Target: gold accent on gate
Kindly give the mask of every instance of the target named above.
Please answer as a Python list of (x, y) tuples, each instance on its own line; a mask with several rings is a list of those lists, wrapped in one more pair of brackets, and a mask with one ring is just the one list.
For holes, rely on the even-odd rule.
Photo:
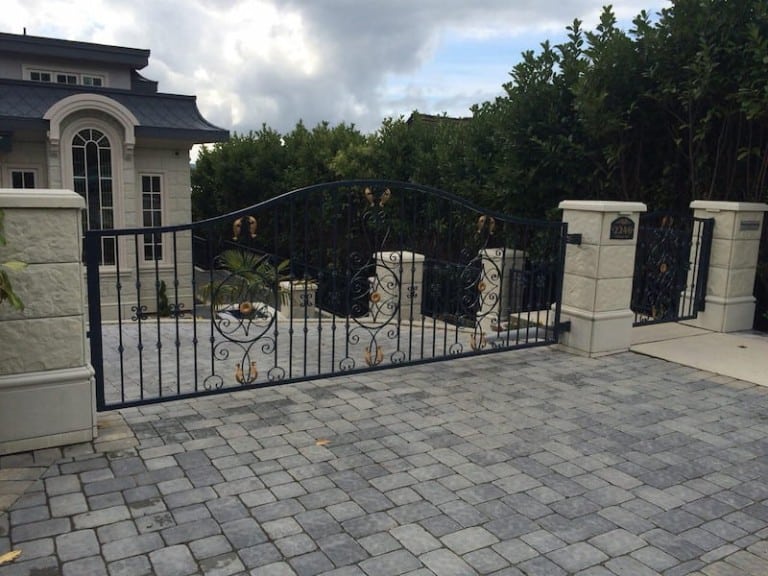
[(487, 225), (490, 236), (494, 234), (496, 223), (494, 218), (490, 216), (482, 215), (478, 218), (477, 231), (479, 235)]
[(248, 233), (251, 239), (255, 239), (258, 225), (257, 219), (253, 216), (239, 217), (233, 223), (233, 241), (239, 240), (243, 229), (244, 224), (248, 226)]
[(242, 364), (237, 364), (235, 372), (235, 379), (239, 384), (252, 383), (255, 381), (258, 375), (257, 363), (254, 361), (250, 362), (247, 383), (244, 372)]
[(369, 367), (376, 366), (383, 361), (383, 352), (382, 347), (376, 346), (375, 358), (373, 358), (371, 352), (370, 347), (366, 347), (364, 357), (366, 363)]
[(487, 340), (484, 334), (481, 331), (479, 339), (475, 333), (470, 335), (470, 346), (473, 351), (477, 351), (479, 349), (484, 349), (487, 345)]
[(373, 292), (370, 296), (370, 300), (375, 304), (377, 304), (381, 299), (381, 295), (377, 292)]
[(485, 282), (480, 281), (477, 288), (479, 292), (481, 292), (485, 291), (486, 287), (486, 286)]
[[(364, 189), (364, 195), (369, 204), (372, 208), (376, 203), (376, 199), (375, 195), (373, 191), (369, 186)], [(392, 195), (391, 189), (387, 188), (383, 192), (379, 200), (378, 205), (383, 208), (390, 199)]]

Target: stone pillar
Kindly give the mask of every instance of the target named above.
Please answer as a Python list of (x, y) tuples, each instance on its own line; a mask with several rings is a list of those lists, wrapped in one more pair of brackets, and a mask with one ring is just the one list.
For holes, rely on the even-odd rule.
[(406, 251), (393, 251), (376, 253), (376, 276), (371, 283), (371, 315), (376, 319), (387, 320), (395, 313), (399, 304), (399, 311), (400, 319), (411, 321), (421, 318), (421, 311), (423, 284), (424, 255)]
[(691, 203), (695, 218), (715, 218), (711, 255), (705, 301), (705, 310), (699, 312), (697, 318), (686, 323), (718, 332), (729, 332), (752, 329), (755, 309), (754, 285), (760, 240), (765, 213), (768, 209), (768, 204), (756, 203), (705, 201), (699, 200)]
[(488, 334), (493, 334), (499, 330), (508, 329), (507, 324), (510, 314), (516, 314), (520, 309), (522, 304), (523, 292), (522, 272), (525, 265), (525, 251), (510, 248), (494, 248), (481, 250), (480, 254), (482, 262), (482, 277), (480, 283), (483, 289), (480, 295), (480, 310), (478, 314), (482, 331)]
[(559, 206), (563, 211), (563, 221), (568, 223), (568, 234), (581, 234), (581, 245), (567, 244), (561, 313), (561, 322), (570, 321), (570, 330), (561, 333), (561, 344), (570, 351), (590, 356), (596, 356), (629, 350), (634, 315), (630, 308), (639, 215), (647, 210), (645, 204), (633, 202), (591, 201), (562, 201)]
[(0, 189), (0, 209), (4, 211), (4, 227), (7, 244), (0, 247), (0, 262), (18, 260), (28, 264), (24, 270), (10, 274), (13, 287), (25, 304), (24, 311), (16, 311), (5, 303), (0, 305), (0, 447), (0, 454), (4, 454), (92, 440), (96, 435), (95, 394), (86, 341), (85, 286), (81, 254), (81, 213), (85, 206), (82, 196), (67, 190), (18, 190)]

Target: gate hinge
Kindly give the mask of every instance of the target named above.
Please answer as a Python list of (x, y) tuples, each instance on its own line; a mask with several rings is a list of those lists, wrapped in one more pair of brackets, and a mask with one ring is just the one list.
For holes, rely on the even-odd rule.
[(560, 322), (557, 326), (559, 332), (570, 332), (571, 326), (571, 321), (563, 321), (565, 322)]
[(582, 241), (582, 234), (580, 233), (576, 233), (574, 234), (567, 234), (566, 237), (566, 243), (568, 244), (581, 245)]

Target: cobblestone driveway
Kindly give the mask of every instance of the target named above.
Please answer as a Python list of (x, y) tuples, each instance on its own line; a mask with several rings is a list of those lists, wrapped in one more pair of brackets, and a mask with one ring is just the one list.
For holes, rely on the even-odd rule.
[[(55, 452), (60, 457), (0, 519), (0, 553), (12, 548), (23, 551), (17, 562), (0, 567), (0, 575), (112, 576), (213, 574), (375, 576), (450, 576), (467, 574), (629, 576), (696, 574), (717, 575), (768, 574), (768, 389), (630, 353), (598, 359), (583, 359), (550, 349), (535, 349), (125, 410), (121, 413), (133, 434), (106, 432), (99, 445), (82, 445)], [(0, 474), (34, 461), (37, 454), (0, 457)]]

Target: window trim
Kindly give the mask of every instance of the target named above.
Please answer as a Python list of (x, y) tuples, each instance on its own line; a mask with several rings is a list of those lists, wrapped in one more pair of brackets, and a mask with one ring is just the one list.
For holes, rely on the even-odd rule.
[(13, 188), (13, 176), (15, 172), (29, 173), (33, 173), (34, 185), (32, 188), (28, 188), (24, 187), (19, 189), (32, 189), (41, 187), (41, 183), (39, 178), (40, 170), (38, 166), (11, 165), (7, 167), (7, 188)]
[[(144, 225), (144, 218), (145, 214), (144, 203), (144, 178), (159, 178), (159, 190), (157, 193), (160, 200), (160, 206), (159, 210), (150, 209), (151, 212), (159, 213), (160, 219), (160, 226), (167, 225), (166, 211), (167, 207), (166, 179), (164, 173), (159, 171), (138, 171), (137, 186), (138, 214), (141, 227), (149, 227)], [(162, 256), (158, 259), (147, 259), (145, 250), (147, 245), (143, 236), (141, 242), (141, 252), (140, 265), (147, 266), (152, 266), (156, 262), (160, 265), (164, 265), (169, 261), (168, 256), (168, 248), (166, 240), (161, 233), (159, 244)], [(154, 195), (154, 191), (149, 193)]]
[[(112, 150), (112, 183), (114, 216), (114, 225), (116, 229), (123, 228), (125, 224), (125, 196), (126, 190), (123, 178), (125, 163), (124, 155), (126, 146), (118, 118), (110, 117), (109, 121), (91, 116), (77, 119), (66, 125), (58, 132), (59, 124), (51, 121), (51, 131), (56, 130), (56, 139), (61, 143), (60, 150), (62, 181), (64, 187), (74, 189), (73, 151), (72, 144), (74, 137), (84, 129), (95, 129), (106, 135), (110, 142)], [(116, 244), (121, 271), (127, 269), (132, 261), (128, 257), (129, 253), (123, 237), (118, 237)], [(116, 266), (109, 264), (101, 264), (100, 268), (106, 271), (115, 270)]]

